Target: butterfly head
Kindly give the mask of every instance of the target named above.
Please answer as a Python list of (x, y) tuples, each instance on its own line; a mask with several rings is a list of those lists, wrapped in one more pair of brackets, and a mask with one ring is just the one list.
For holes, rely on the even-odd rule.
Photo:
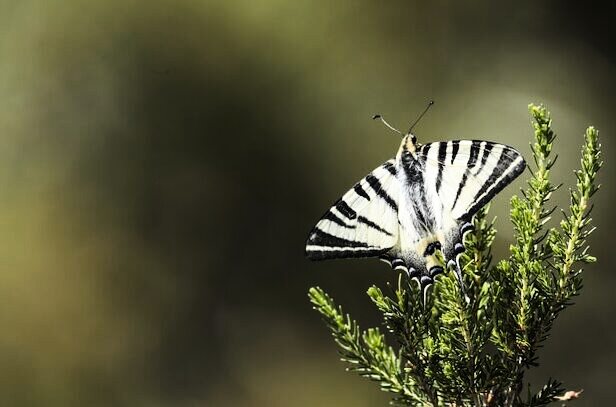
[(407, 151), (414, 155), (416, 151), (418, 146), (417, 141), (417, 137), (413, 134), (409, 132), (403, 137), (400, 149), (402, 151)]

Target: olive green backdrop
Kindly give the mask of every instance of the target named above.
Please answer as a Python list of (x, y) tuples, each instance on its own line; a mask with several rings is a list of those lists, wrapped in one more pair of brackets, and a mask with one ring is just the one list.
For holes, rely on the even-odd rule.
[[(334, 345), (306, 297), (307, 288), (318, 283), (367, 326), (380, 323), (365, 293), (369, 285), (395, 279), (391, 270), (374, 259), (310, 263), (302, 257), (306, 234), (330, 203), (367, 172), (395, 154), (400, 138), (369, 118), (377, 112), (404, 130), (432, 97), (437, 104), (415, 130), (420, 142), (458, 138), (482, 138), (516, 145), (528, 158), (531, 134), (526, 104), (544, 101), (553, 113), (560, 157), (553, 179), (571, 184), (584, 129), (590, 123), (600, 128), (606, 163), (594, 213), (597, 231), (590, 241), (599, 261), (585, 270), (585, 286), (577, 305), (563, 314), (541, 356), (543, 364), (531, 377), (537, 384), (554, 375), (572, 389), (586, 389), (577, 406), (611, 405), (615, 399), (616, 362), (614, 216), (615, 67), (614, 2), (588, 5), (557, 2), (421, 1), (372, 2), (288, 1), (0, 1), (0, 406), (384, 406), (388, 398), (374, 384), (344, 372)], [(512, 237), (507, 218), (507, 201), (523, 184), (522, 177), (495, 199), (492, 213), (499, 216), (495, 255), (504, 256)], [(566, 204), (566, 187), (554, 199)]]

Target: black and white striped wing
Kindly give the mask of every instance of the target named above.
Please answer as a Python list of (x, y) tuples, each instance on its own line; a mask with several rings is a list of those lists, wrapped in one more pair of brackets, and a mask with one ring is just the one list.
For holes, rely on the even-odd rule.
[(426, 164), (426, 182), (436, 187), (436, 191), (441, 202), (442, 208), (458, 221), (466, 221), (524, 171), (526, 164), (520, 153), (513, 148), (506, 145), (486, 141), (468, 140), (454, 140), (452, 141), (430, 143), (421, 147), (420, 152)]
[(306, 247), (306, 254), (309, 259), (316, 260), (335, 258), (379, 256), (397, 244), (399, 232), (398, 217), (398, 201), (401, 189), (400, 183), (397, 177), (394, 160), (389, 160), (356, 184), (333, 205), (316, 225), (309, 236)]

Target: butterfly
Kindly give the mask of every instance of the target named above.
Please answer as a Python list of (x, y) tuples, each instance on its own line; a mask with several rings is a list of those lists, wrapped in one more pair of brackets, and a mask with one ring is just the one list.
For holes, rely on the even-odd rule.
[[(444, 272), (443, 266), (454, 268), (460, 287), (464, 290), (458, 257), (466, 250), (463, 243), (464, 234), (472, 229), (472, 216), (517, 177), (527, 166), (520, 152), (507, 145), (481, 140), (457, 140), (419, 144), (412, 128), (404, 134), (395, 158), (388, 160), (357, 183), (328, 210), (310, 233), (306, 245), (306, 256), (312, 260), (360, 257), (378, 257), (389, 264), (393, 269), (402, 271), (418, 282), (424, 305), (427, 291), (438, 275)], [(437, 250), (446, 262), (439, 261)]]

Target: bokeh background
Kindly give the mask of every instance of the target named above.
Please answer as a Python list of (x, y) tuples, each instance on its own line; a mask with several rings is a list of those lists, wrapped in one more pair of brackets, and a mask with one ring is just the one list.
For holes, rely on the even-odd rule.
[[(531, 378), (538, 385), (552, 375), (570, 388), (586, 390), (578, 406), (611, 405), (615, 399), (616, 360), (614, 218), (615, 51), (615, 2), (598, 3), (454, 1), (166, 1), (0, 1), (0, 406), (383, 406), (389, 399), (375, 385), (345, 372), (329, 335), (305, 297), (310, 285), (322, 285), (366, 327), (379, 324), (378, 315), (364, 294), (369, 285), (395, 279), (393, 272), (376, 260), (357, 260), (310, 263), (302, 257), (306, 234), (328, 206), (360, 177), (394, 154), (400, 140), (370, 116), (380, 112), (397, 127), (406, 128), (431, 98), (437, 104), (415, 130), (421, 142), (458, 138), (483, 138), (515, 145), (527, 156), (531, 134), (527, 103), (544, 101), (552, 112), (560, 160), (553, 173), (555, 181), (571, 184), (584, 129), (591, 123), (600, 129), (606, 162), (593, 216), (598, 229), (590, 241), (599, 262), (585, 269), (585, 288), (576, 305), (561, 316)], [(500, 233), (495, 244), (495, 257), (505, 256), (512, 237), (506, 202), (523, 184), (522, 177), (500, 195), (492, 206)], [(556, 203), (567, 203), (567, 187), (555, 194)]]

